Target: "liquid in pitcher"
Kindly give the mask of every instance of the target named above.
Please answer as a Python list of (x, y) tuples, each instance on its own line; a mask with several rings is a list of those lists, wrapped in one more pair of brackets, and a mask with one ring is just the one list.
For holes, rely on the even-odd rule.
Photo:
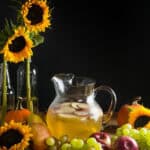
[(80, 138), (85, 139), (89, 137), (92, 133), (100, 131), (102, 127), (102, 115), (103, 115), (101, 110), (94, 107), (92, 111), (92, 107), (89, 108), (88, 104), (83, 103), (71, 102), (66, 102), (64, 103), (55, 105), (54, 107), (49, 107), (46, 117), (46, 122), (47, 120), (48, 127), (50, 130), (51, 134), (57, 138), (59, 138), (64, 135), (68, 135), (69, 139), (76, 138)]

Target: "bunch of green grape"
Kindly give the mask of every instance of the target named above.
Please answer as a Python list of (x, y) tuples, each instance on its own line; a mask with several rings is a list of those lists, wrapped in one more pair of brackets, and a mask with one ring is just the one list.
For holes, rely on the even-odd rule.
[(101, 144), (97, 142), (95, 138), (91, 137), (90, 137), (86, 140), (81, 139), (79, 138), (75, 138), (70, 141), (69, 141), (67, 136), (64, 136), (59, 139), (59, 140), (53, 137), (51, 137), (47, 138), (46, 143), (48, 147), (48, 149), (46, 150), (102, 150)]
[(116, 139), (119, 135), (120, 136), (124, 135), (129, 136), (136, 140), (139, 146), (140, 150), (150, 150), (150, 129), (144, 128), (137, 129), (131, 128), (133, 127), (129, 124), (124, 124), (126, 125), (123, 125), (119, 128), (116, 130), (116, 135), (112, 138)]

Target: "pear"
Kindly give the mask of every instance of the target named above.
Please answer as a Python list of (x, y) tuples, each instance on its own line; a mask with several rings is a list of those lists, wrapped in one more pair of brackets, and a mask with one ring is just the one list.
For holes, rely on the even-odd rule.
[(45, 124), (41, 123), (32, 123), (30, 124), (32, 131), (33, 136), (32, 139), (33, 144), (32, 147), (33, 145), (33, 150), (45, 150), (47, 149), (46, 140), (47, 138), (51, 136), (50, 132), (48, 128)]
[(40, 123), (45, 124), (44, 120), (37, 114), (33, 113), (32, 113), (28, 116), (27, 121), (29, 125), (33, 123)]

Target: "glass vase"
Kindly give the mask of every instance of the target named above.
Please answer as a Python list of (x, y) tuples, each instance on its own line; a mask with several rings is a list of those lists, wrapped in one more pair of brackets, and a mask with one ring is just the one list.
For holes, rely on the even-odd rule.
[[(12, 110), (16, 109), (15, 108), (15, 91), (12, 85), (11, 86), (11, 82), (10, 77), (8, 64), (7, 63), (6, 76), (7, 91), (7, 111)], [(3, 101), (2, 99), (3, 85), (3, 63), (0, 63), (0, 109), (1, 109)]]
[[(20, 64), (17, 70), (17, 101), (23, 101), (21, 102), (22, 104), (23, 108), (27, 108), (27, 86), (26, 82), (27, 78), (26, 71), (26, 62), (22, 62), (24, 63)], [(30, 63), (30, 84), (31, 90), (30, 88), (31, 92), (30, 91), (31, 95), (31, 98), (33, 110), (31, 110), (35, 113), (38, 113), (39, 112), (38, 107), (38, 100), (37, 83), (37, 68), (34, 64), (33, 65), (31, 61)]]

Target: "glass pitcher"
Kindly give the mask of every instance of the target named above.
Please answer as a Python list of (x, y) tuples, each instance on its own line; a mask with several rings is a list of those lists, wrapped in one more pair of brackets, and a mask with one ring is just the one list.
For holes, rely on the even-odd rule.
[[(116, 95), (114, 91), (109, 87), (105, 86), (100, 86), (96, 88), (95, 87), (95, 81), (92, 79), (85, 77), (77, 77), (73, 74), (56, 74), (52, 79), (55, 89), (56, 93), (56, 97), (50, 105), (47, 112), (46, 117), (46, 121), (50, 130), (51, 134), (56, 137), (59, 138), (64, 135), (68, 135), (69, 139), (76, 138), (80, 138), (85, 139), (91, 135), (93, 133), (102, 130), (103, 125), (107, 123), (110, 119), (115, 109), (116, 105)], [(107, 113), (104, 113), (102, 109), (96, 101), (95, 102), (96, 93), (101, 91), (105, 91), (109, 93), (111, 97), (111, 101)]]

